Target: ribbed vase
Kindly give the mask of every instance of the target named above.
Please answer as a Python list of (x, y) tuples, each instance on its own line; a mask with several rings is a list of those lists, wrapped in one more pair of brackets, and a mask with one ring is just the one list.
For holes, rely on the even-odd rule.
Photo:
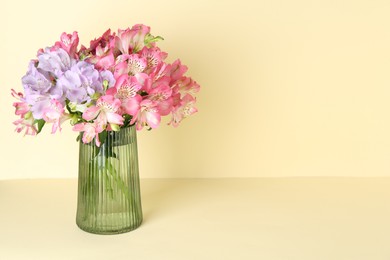
[(130, 231), (139, 227), (142, 221), (142, 214), (139, 177), (136, 132), (135, 127), (131, 126), (116, 132), (112, 131), (108, 132), (106, 139), (99, 148), (92, 142), (85, 145), (80, 139), (79, 156), (78, 198), (76, 222), (79, 227), (83, 230), (91, 233), (102, 234), (116, 234)]

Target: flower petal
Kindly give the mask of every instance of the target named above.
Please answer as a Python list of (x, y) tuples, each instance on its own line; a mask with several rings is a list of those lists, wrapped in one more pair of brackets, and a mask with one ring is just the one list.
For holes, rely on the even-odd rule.
[(122, 125), (124, 120), (124, 118), (118, 114), (117, 113), (107, 112), (106, 113), (107, 122), (111, 123), (112, 124)]
[(145, 115), (147, 124), (152, 128), (157, 128), (159, 126), (161, 119), (161, 117), (159, 113), (155, 112), (146, 112)]
[(82, 117), (84, 117), (82, 118), (88, 121), (95, 119), (98, 115), (100, 111), (99, 107), (95, 106), (93, 106), (88, 108), (87, 108), (84, 113)]

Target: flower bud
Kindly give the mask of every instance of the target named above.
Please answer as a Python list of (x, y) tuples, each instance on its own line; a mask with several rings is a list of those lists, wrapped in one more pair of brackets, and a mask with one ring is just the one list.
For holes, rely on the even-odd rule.
[(107, 90), (109, 85), (109, 81), (105, 79), (104, 81), (103, 79), (103, 86), (105, 92)]
[(110, 124), (112, 130), (115, 131), (119, 131), (120, 130), (120, 126), (116, 124)]
[(30, 111), (28, 112), (24, 115), (24, 119), (28, 120), (29, 119), (32, 117), (32, 112)]

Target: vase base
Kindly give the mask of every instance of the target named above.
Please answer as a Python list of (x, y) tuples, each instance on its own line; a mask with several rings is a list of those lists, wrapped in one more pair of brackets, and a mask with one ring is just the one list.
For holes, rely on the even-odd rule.
[(103, 235), (112, 235), (126, 233), (132, 231), (136, 229), (140, 226), (142, 222), (138, 224), (130, 227), (128, 227), (117, 229), (101, 229), (91, 228), (79, 225), (79, 224), (76, 225), (82, 230), (89, 233)]
[[(101, 215), (97, 218), (91, 217), (87, 220), (82, 220), (76, 219), (76, 224), (80, 229), (89, 233), (105, 235), (111, 235), (124, 233), (129, 232), (136, 229), (141, 225), (142, 221), (142, 217), (132, 221), (128, 218), (123, 219), (123, 214), (118, 213), (116, 214), (105, 214)], [(116, 225), (112, 224), (116, 222)]]

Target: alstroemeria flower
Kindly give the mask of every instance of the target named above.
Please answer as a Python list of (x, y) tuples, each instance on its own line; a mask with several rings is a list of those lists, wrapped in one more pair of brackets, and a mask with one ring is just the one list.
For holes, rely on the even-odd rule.
[(173, 101), (172, 98), (172, 90), (169, 85), (165, 84), (160, 84), (160, 85), (156, 87), (151, 89), (148, 94), (148, 99), (152, 100), (152, 101), (156, 102), (156, 107), (157, 107), (160, 114), (162, 116), (168, 115), (172, 110)]
[(192, 78), (187, 77), (183, 77), (178, 80), (177, 80), (173, 86), (173, 89), (175, 93), (179, 92), (183, 96), (185, 96), (187, 94), (193, 94), (199, 92), (200, 88), (199, 84), (192, 79)]
[(145, 37), (150, 31), (150, 27), (146, 26), (142, 24), (137, 24), (133, 26), (131, 30), (132, 31), (134, 32), (133, 36), (131, 40), (130, 48), (131, 48), (133, 52), (137, 52), (143, 48), (144, 46)]
[(117, 49), (123, 54), (129, 54), (130, 44), (132, 33), (128, 27), (126, 30), (118, 30), (118, 33), (116, 37), (115, 38), (115, 44)]
[(79, 123), (74, 126), (72, 130), (75, 131), (79, 132), (83, 132), (83, 136), (82, 139), (83, 143), (90, 143), (95, 137), (95, 143), (98, 148), (101, 144), (100, 140), (99, 139), (99, 133), (102, 132), (102, 128), (96, 123)]
[(145, 70), (146, 71), (150, 73), (153, 69), (154, 68), (163, 61), (167, 57), (167, 53), (161, 51), (158, 47), (148, 48), (145, 46), (140, 53), (141, 53), (141, 57), (145, 58), (147, 66)]
[(52, 134), (54, 134), (57, 130), (58, 128), (60, 132), (62, 130), (61, 125), (63, 122), (70, 118), (70, 116), (69, 115), (65, 113), (64, 108), (61, 103), (54, 99), (51, 102), (50, 106), (45, 108), (43, 111), (43, 119), (48, 123), (53, 123), (52, 130)]
[(113, 95), (121, 101), (120, 114), (126, 113), (130, 115), (135, 115), (138, 111), (138, 104), (142, 99), (137, 93), (142, 87), (138, 81), (136, 77), (132, 76), (131, 77), (125, 74), (118, 78), (114, 87), (107, 90), (106, 95)]
[(181, 78), (188, 69), (187, 66), (181, 64), (181, 61), (178, 59), (172, 64), (171, 69), (170, 75), (171, 79), (171, 83), (173, 83)]
[(21, 118), (13, 122), (13, 123), (16, 127), (15, 131), (19, 133), (25, 130), (24, 136), (25, 135), (33, 135), (33, 136), (37, 134), (37, 130), (35, 126), (34, 125), (34, 118), (31, 116), (30, 115), (27, 119), (25, 118)]
[(23, 131), (25, 128), (25, 134), (23, 135), (35, 135), (37, 134), (37, 130), (35, 126), (34, 125), (34, 120), (35, 120), (31, 112), (30, 111), (30, 106), (24, 100), (23, 94), (12, 89), (11, 92), (12, 96), (19, 100), (21, 102), (14, 102), (13, 105), (16, 108), (15, 113), (16, 115), (20, 115), (21, 118), (13, 122), (13, 123), (16, 127), (15, 131), (19, 133)]
[(14, 102), (13, 105), (15, 108), (15, 113), (16, 115), (20, 115), (22, 118), (28, 111), (29, 113), (30, 107), (26, 102)]
[(130, 123), (131, 124), (137, 123), (136, 124), (136, 128), (137, 130), (141, 130), (144, 126), (148, 126), (151, 128), (157, 128), (159, 125), (161, 120), (161, 116), (158, 111), (158, 109), (155, 102), (151, 100), (145, 99), (146, 100), (142, 100), (139, 104), (139, 108), (137, 113), (132, 119)]
[(114, 74), (115, 78), (116, 78), (124, 74), (128, 74), (131, 76), (133, 76), (143, 72), (146, 69), (147, 65), (147, 61), (145, 58), (141, 57), (137, 54), (125, 55), (118, 56), (117, 60), (119, 61), (115, 68)]
[[(171, 81), (171, 77), (170, 77), (172, 65), (170, 64), (165, 63), (161, 62), (156, 66), (150, 74), (150, 82), (148, 83), (146, 88), (149, 87), (153, 87), (162, 84), (167, 84), (169, 85)], [(148, 91), (148, 89), (145, 90)]]
[(114, 33), (112, 36), (110, 28), (102, 35), (102, 36), (98, 38), (91, 41), (90, 42), (90, 46), (88, 50), (93, 54), (95, 54), (95, 51), (98, 46), (102, 47), (100, 48), (105, 48), (107, 47), (111, 49), (113, 49), (115, 46), (115, 37)]
[(126, 54), (138, 52), (140, 50), (144, 47), (144, 41), (145, 37), (150, 31), (150, 27), (144, 25), (138, 24), (133, 26), (130, 30), (130, 27), (125, 30), (118, 30), (118, 34), (115, 38), (115, 44), (116, 48), (123, 54)]
[(113, 50), (107, 47), (103, 48), (100, 45), (96, 47), (95, 51), (95, 55), (87, 59), (87, 61), (93, 64), (95, 64), (96, 68), (100, 70), (105, 70), (109, 69), (115, 65), (115, 58), (113, 52)]
[(54, 48), (55, 46), (55, 49), (61, 48), (65, 50), (69, 55), (71, 57), (76, 59), (78, 58), (76, 54), (79, 41), (78, 33), (77, 32), (73, 32), (73, 34), (68, 34), (64, 32), (60, 37), (61, 41), (56, 42)]
[(178, 105), (174, 108), (172, 112), (172, 116), (171, 120), (169, 124), (172, 124), (172, 126), (177, 127), (182, 120), (188, 116), (193, 114), (197, 112), (198, 111), (195, 106), (196, 100), (194, 97), (189, 94), (186, 94), (180, 101)]
[(83, 115), (83, 119), (90, 121), (94, 120), (100, 125), (104, 128), (108, 125), (106, 123), (118, 125), (122, 125), (124, 120), (122, 116), (117, 113), (121, 105), (120, 100), (110, 95), (106, 95), (99, 98), (96, 103), (96, 106), (91, 106), (85, 111)]
[(13, 89), (11, 89), (11, 95), (15, 98), (19, 100), (21, 102), (14, 102), (13, 105), (15, 108), (15, 114), (20, 116), (22, 117), (26, 116), (24, 115), (29, 112), (30, 108), (29, 104), (27, 104), (24, 100), (23, 95), (21, 92), (17, 92)]

